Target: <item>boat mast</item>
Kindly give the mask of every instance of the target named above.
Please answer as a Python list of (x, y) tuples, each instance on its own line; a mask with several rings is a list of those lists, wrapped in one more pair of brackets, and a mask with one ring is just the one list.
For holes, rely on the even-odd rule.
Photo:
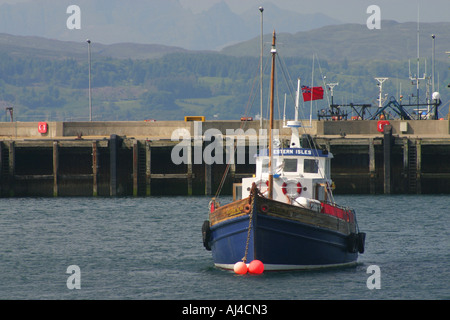
[(272, 46), (271, 50), (272, 60), (271, 81), (270, 88), (270, 112), (269, 135), (269, 168), (268, 191), (268, 198), (271, 199), (273, 198), (273, 172), (272, 168), (273, 158), (273, 124), (274, 120), (273, 118), (274, 96), (274, 83), (275, 67), (276, 49), (275, 45), (276, 39), (275, 29), (273, 32)]
[(262, 6), (258, 8), (261, 14), (261, 23), (260, 50), (261, 50), (260, 57), (260, 129), (264, 128), (263, 127), (263, 13), (264, 9)]
[(295, 110), (295, 121), (298, 121), (299, 102), (300, 97), (301, 81), (300, 76), (298, 79), (297, 91), (296, 95)]

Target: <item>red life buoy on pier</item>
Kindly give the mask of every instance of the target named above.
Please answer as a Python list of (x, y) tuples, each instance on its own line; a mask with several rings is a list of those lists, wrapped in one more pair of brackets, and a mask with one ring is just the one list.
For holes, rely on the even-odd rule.
[(377, 128), (378, 132), (384, 132), (384, 128), (386, 125), (390, 125), (390, 122), (386, 120), (381, 120), (377, 122)]
[(38, 132), (42, 134), (48, 133), (47, 132), (48, 128), (48, 124), (45, 122), (39, 122), (38, 125)]

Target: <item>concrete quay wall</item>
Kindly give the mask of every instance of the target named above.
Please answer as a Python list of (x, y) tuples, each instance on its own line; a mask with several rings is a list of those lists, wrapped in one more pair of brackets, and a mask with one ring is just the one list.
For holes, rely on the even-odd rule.
[[(392, 134), (400, 136), (409, 135), (418, 136), (416, 137), (434, 135), (443, 137), (450, 136), (450, 124), (449, 120), (388, 120), (392, 128)], [(316, 135), (338, 135), (342, 134), (363, 135), (381, 135), (382, 133), (378, 131), (378, 120), (368, 120), (360, 121), (357, 120), (353, 121), (318, 121)]]
[[(228, 130), (235, 130), (242, 128), (246, 133), (249, 128), (259, 133), (259, 121), (250, 121), (246, 122), (236, 121), (214, 121), (196, 122), (174, 121), (111, 121), (99, 122), (47, 122), (48, 128), (47, 133), (39, 133), (38, 128), (39, 122), (26, 122), (0, 123), (0, 139), (29, 138), (39, 138), (44, 139), (49, 138), (87, 136), (103, 136), (108, 137), (113, 134), (130, 137), (134, 136), (139, 137), (170, 139), (176, 129), (186, 129), (192, 137), (200, 132), (204, 133), (207, 129), (217, 129), (225, 135)], [(313, 136), (334, 135), (383, 135), (377, 129), (378, 121), (374, 120), (354, 121), (315, 121), (309, 125), (309, 121), (305, 123), (303, 131)], [(450, 136), (450, 120), (391, 120), (392, 134), (401, 136), (405, 135), (424, 136), (434, 135), (444, 137)], [(290, 129), (284, 128), (282, 121), (277, 120), (274, 127), (279, 129), (281, 135), (290, 135)]]

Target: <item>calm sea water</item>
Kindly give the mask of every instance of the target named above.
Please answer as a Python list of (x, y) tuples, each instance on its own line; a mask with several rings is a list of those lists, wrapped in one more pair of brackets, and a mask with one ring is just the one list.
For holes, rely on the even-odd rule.
[[(343, 299), (450, 299), (450, 225), (449, 221), (450, 195), (359, 196), (335, 196), (339, 203), (353, 206), (357, 211), (360, 229), (367, 233), (366, 252), (360, 256), (358, 266), (328, 270), (267, 273), (257, 276), (242, 276), (214, 268), (210, 253), (202, 247), (201, 226), (207, 215), (208, 197), (91, 198), (0, 198), (0, 299), (168, 299), (172, 300), (235, 299), (250, 300)], [(71, 275), (66, 269), (73, 264), (80, 268), (80, 289), (69, 289), (66, 282)], [(368, 289), (367, 280), (370, 275), (367, 270), (373, 264), (380, 268), (380, 289)], [(232, 199), (224, 197), (222, 203)]]

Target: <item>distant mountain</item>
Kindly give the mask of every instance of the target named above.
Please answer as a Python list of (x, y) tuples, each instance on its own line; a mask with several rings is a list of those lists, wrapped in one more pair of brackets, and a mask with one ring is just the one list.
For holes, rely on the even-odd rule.
[[(0, 33), (27, 36), (36, 36), (67, 41), (82, 42), (89, 38), (95, 43), (111, 44), (116, 43), (126, 43), (159, 44), (180, 47), (191, 50), (215, 50), (230, 44), (248, 40), (260, 34), (260, 12), (257, 8), (239, 15), (231, 11), (226, 2), (220, 2), (204, 12), (194, 13), (181, 5), (178, 0), (135, 0), (131, 1), (113, 0), (79, 0), (75, 2), (71, 0), (30, 0), (14, 4), (1, 4), (0, 9)], [(268, 30), (276, 26), (278, 31), (293, 33), (300, 31), (309, 30), (326, 25), (339, 23), (339, 21), (321, 14), (311, 15), (304, 15), (281, 9), (271, 4), (266, 4), (264, 13), (265, 25)], [(66, 13), (68, 7), (75, 4), (80, 7), (81, 15), (81, 30), (68, 30), (66, 23), (72, 13)]]
[[(412, 70), (415, 70), (417, 51), (417, 25), (413, 23), (399, 23), (392, 21), (383, 21), (381, 30), (369, 30), (365, 25), (347, 24), (321, 27), (313, 30), (295, 33), (277, 33), (277, 40), (279, 52), (282, 57), (306, 58), (310, 59), (316, 53), (321, 60), (336, 61), (365, 61), (369, 60), (388, 61), (393, 60), (406, 62), (411, 59)], [(86, 39), (78, 41), (64, 41), (32, 36), (16, 36), (0, 33), (0, 51), (17, 56), (30, 56), (46, 58), (70, 58), (86, 60), (87, 55), (87, 48)], [(93, 41), (91, 48), (94, 57), (109, 57), (121, 59), (147, 59), (158, 58), (170, 53), (191, 53), (205, 50), (188, 50), (178, 47), (155, 44), (143, 44), (126, 42), (111, 44), (104, 44)], [(448, 62), (448, 56), (445, 52), (450, 50), (448, 46), (450, 42), (450, 23), (421, 23), (420, 28), (420, 58), (429, 58), (428, 71), (431, 71), (431, 34), (436, 34), (435, 47), (435, 56), (437, 60)], [(245, 56), (259, 57), (260, 51), (260, 38), (256, 37), (251, 40), (240, 42), (224, 48), (217, 53), (238, 57)], [(266, 55), (268, 54), (271, 41), (271, 34), (265, 34)], [(230, 37), (223, 41), (233, 41)], [(219, 11), (219, 6), (214, 7)], [(216, 30), (216, 35), (221, 32)]]
[[(64, 59), (69, 58), (86, 61), (88, 49), (86, 41), (80, 42), (56, 40), (33, 36), (16, 36), (0, 33), (0, 53), (5, 53), (9, 55), (15, 56), (36, 57), (50, 59)], [(176, 47), (153, 44), (120, 43), (107, 45), (99, 43), (91, 43), (91, 52), (94, 57), (108, 57), (120, 59), (147, 59), (160, 58), (166, 54), (180, 52), (188, 52), (188, 50)]]
[[(398, 23), (394, 21), (382, 21), (380, 30), (369, 30), (366, 25), (352, 24), (343, 24), (323, 27), (308, 31), (293, 33), (284, 33), (277, 29), (277, 39), (280, 54), (285, 57), (311, 57), (315, 53), (322, 59), (333, 61), (374, 60), (401, 60), (406, 61), (410, 59), (415, 63), (417, 55), (417, 23)], [(435, 47), (435, 56), (437, 60), (448, 61), (448, 55), (444, 52), (449, 51), (450, 35), (450, 23), (420, 23), (420, 57), (426, 57), (431, 58), (432, 48), (431, 34), (436, 34)], [(260, 56), (260, 37), (223, 48), (220, 53), (235, 56)], [(267, 33), (264, 38), (264, 43), (269, 46), (272, 35)]]

